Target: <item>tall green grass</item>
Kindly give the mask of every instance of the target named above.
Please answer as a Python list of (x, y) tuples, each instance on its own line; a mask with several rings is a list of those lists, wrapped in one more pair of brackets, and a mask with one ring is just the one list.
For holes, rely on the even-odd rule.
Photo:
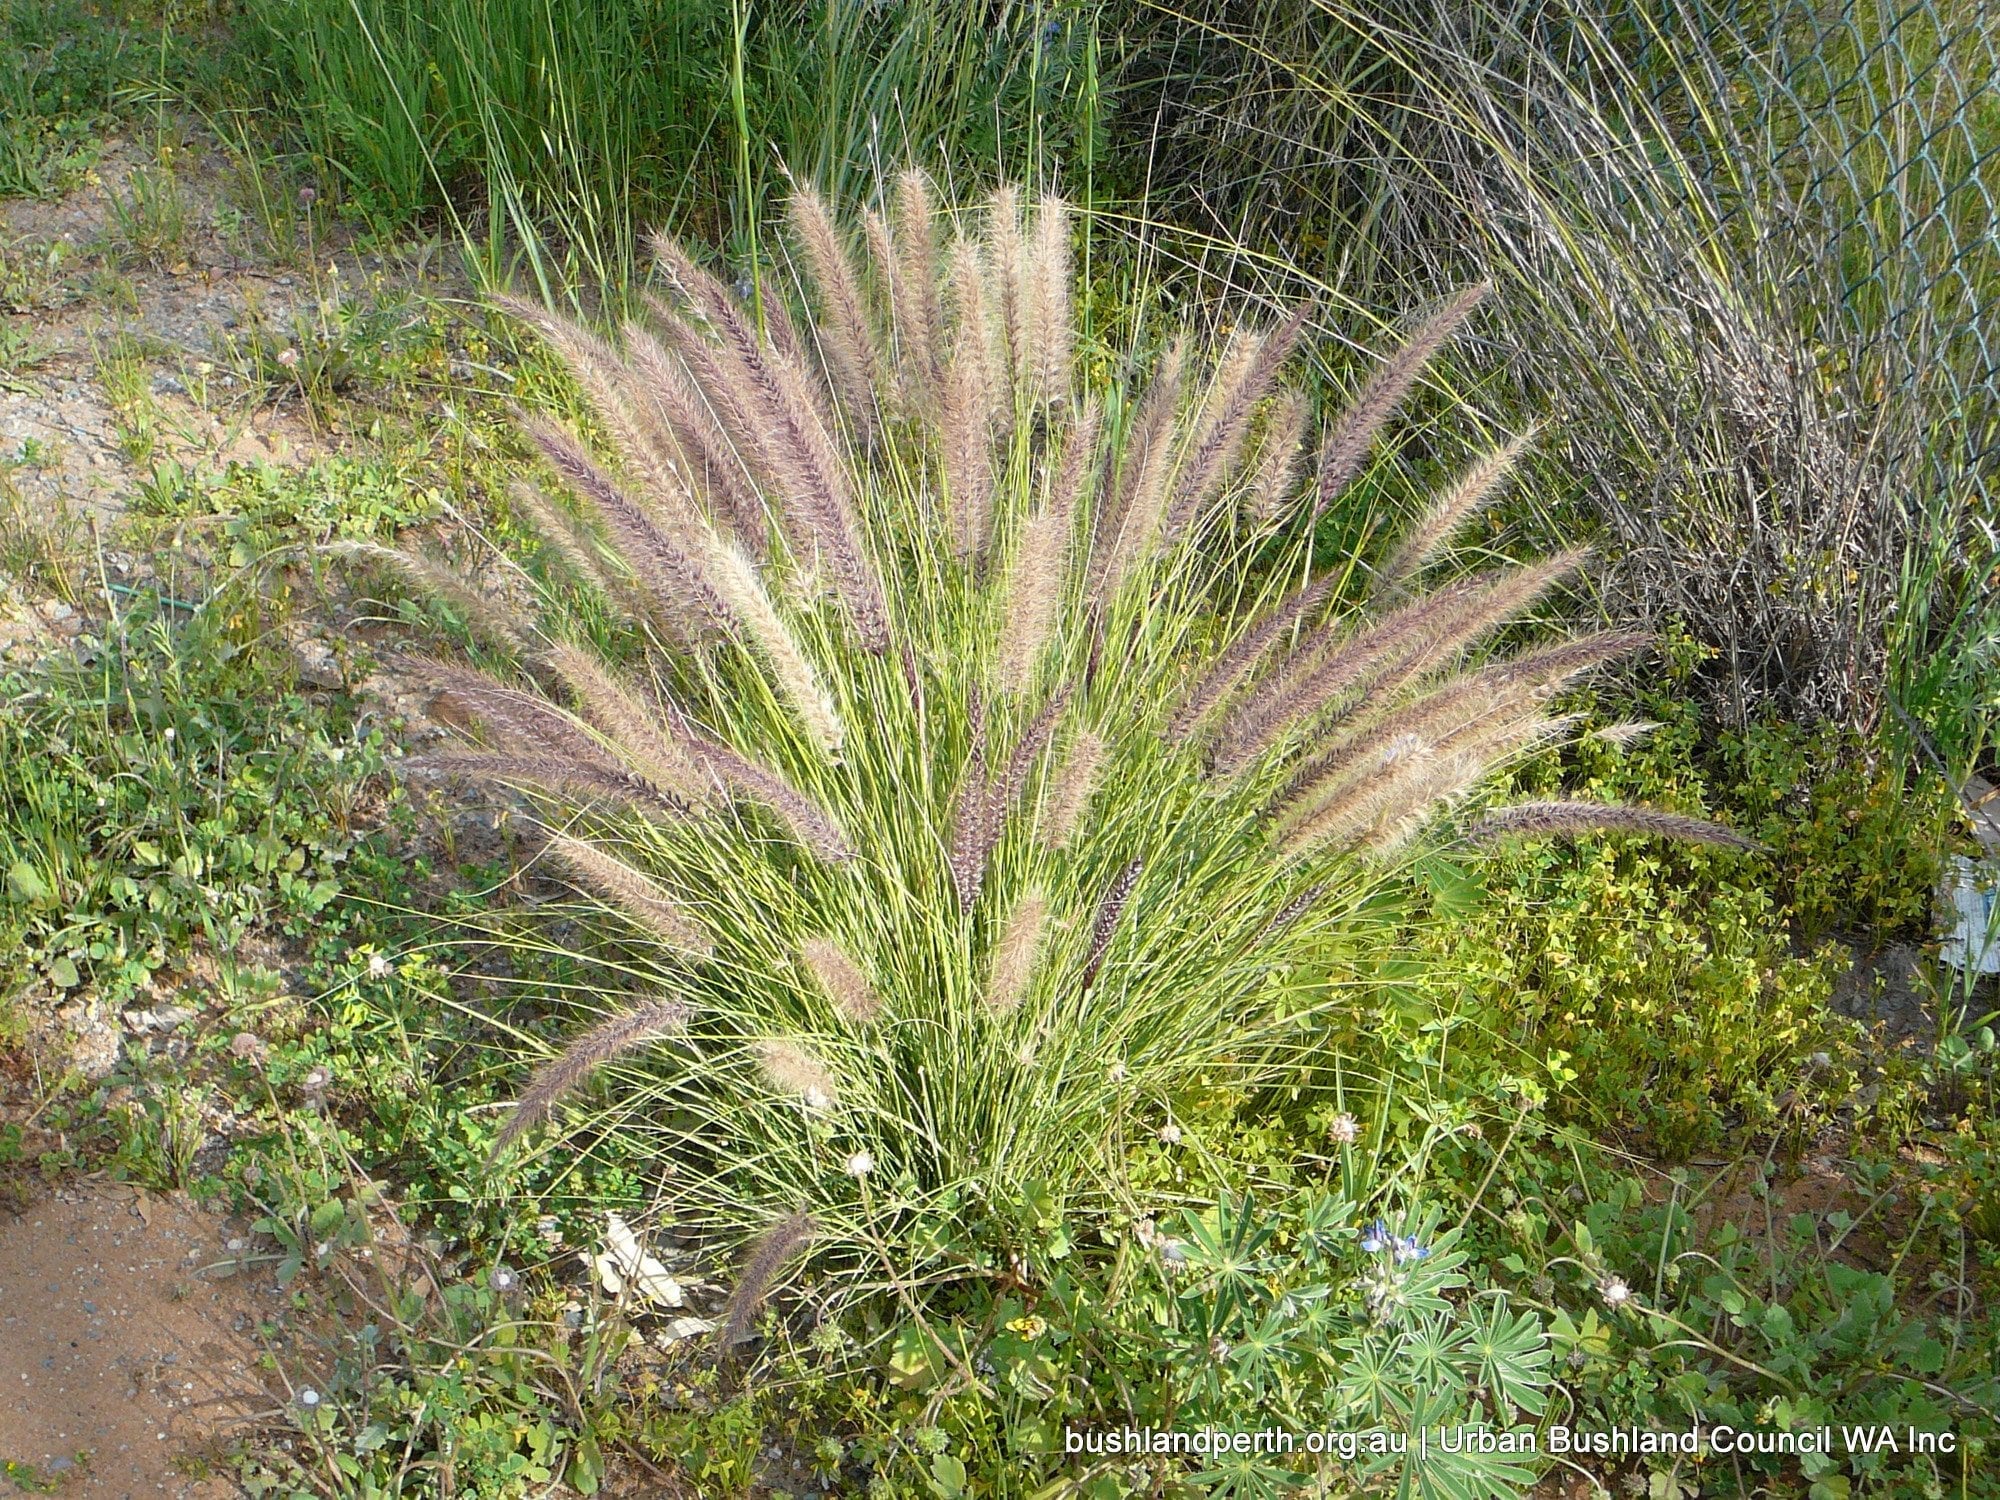
[(248, 13), (304, 145), (365, 216), (387, 226), (435, 215), (468, 244), (489, 281), (530, 280), (543, 295), (571, 297), (628, 284), (644, 230), (658, 225), (730, 240), (746, 270), (780, 160), (845, 192), (913, 151), (988, 175), (1001, 167), (1042, 181), (1062, 162), (1092, 155), (1094, 35), (1082, 0), (1034, 0), (963, 6), (928, 0), (885, 7), (868, 0), (798, 0), (770, 7), (734, 0), (454, 0), (249, 0)]

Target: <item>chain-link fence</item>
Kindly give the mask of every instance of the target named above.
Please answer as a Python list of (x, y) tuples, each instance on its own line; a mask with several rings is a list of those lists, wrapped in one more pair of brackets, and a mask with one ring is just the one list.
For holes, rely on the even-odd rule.
[(1618, 610), (1686, 626), (1715, 651), (1705, 676), (1717, 707), (1738, 720), (1766, 710), (1872, 725), (1920, 667), (1931, 721), (1991, 709), (1995, 616), (1979, 604), (1992, 565), (2000, 391), (2000, 13), (1982, 0), (1551, 0), (1516, 6), (1455, 0), (1277, 0), (1176, 9), (1171, 45), (1150, 44), (1160, 85), (1149, 128), (1206, 228), (1259, 248), (1276, 237), (1318, 277), (1406, 297), (1483, 272), (1500, 282), (1485, 352), (1531, 412), (1553, 416), (1554, 454), (1609, 530)]
[(1685, 0), (1649, 29), (1632, 60), (1632, 74), (1650, 85), (1652, 112), (1680, 123), (1679, 139), (1710, 180), (1735, 190), (1723, 222), (1757, 265), (1781, 265), (1787, 258), (1818, 262), (1824, 294), (1803, 306), (1818, 318), (1808, 335), (1878, 383), (1927, 385), (1953, 421), (1959, 444), (1938, 441), (1933, 454), (1991, 494), (2000, 412), (2000, 13), (1978, 0), (1847, 0), (1835, 6), (1792, 0), (1774, 6), (1707, 5)]

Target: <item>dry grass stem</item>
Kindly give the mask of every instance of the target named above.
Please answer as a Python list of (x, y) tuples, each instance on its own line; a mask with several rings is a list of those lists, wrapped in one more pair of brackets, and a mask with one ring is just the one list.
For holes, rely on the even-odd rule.
[(1028, 262), (1028, 249), (1023, 237), (1019, 193), (1012, 185), (1002, 184), (992, 195), (988, 213), (986, 290), (1005, 353), (1006, 400), (1011, 404), (1016, 392), (1026, 385), (1031, 368), (1033, 336), (1031, 321), (1034, 298)]
[(715, 556), (714, 575), (718, 588), (742, 623), (750, 643), (766, 663), (801, 722), (828, 757), (838, 757), (844, 738), (844, 726), (819, 674), (777, 612), (753, 559), (735, 544), (720, 543)]
[(828, 863), (841, 863), (854, 857), (852, 845), (831, 814), (796, 789), (780, 775), (721, 742), (704, 735), (689, 733), (683, 735), (697, 762), (718, 785), (777, 814), (800, 844)]
[(962, 909), (970, 910), (984, 881), (986, 855), (991, 846), (990, 830), (997, 818), (987, 756), (987, 725), (978, 699), (973, 704), (973, 737), (952, 810), (952, 833), (948, 857), (953, 886)]
[(1269, 526), (1277, 520), (1296, 486), (1304, 450), (1304, 439), (1311, 412), (1310, 400), (1301, 392), (1288, 390), (1279, 393), (1274, 400), (1259, 442), (1254, 471), (1247, 485), (1244, 499), (1245, 511), (1258, 526)]
[(1088, 594), (1095, 612), (1103, 611), (1158, 539), (1172, 469), (1174, 423), (1180, 400), (1185, 344), (1177, 339), (1165, 353), (1132, 419), (1111, 500), (1097, 521)]
[(562, 560), (576, 580), (598, 587), (620, 619), (629, 620), (632, 614), (628, 601), (631, 579), (615, 574), (598, 551), (595, 536), (588, 523), (571, 514), (530, 481), (518, 477), (509, 483), (508, 500), (516, 514), (531, 521), (539, 538)]
[(1217, 493), (1242, 456), (1258, 404), (1271, 392), (1281, 368), (1296, 346), (1311, 308), (1303, 304), (1269, 335), (1245, 339), (1237, 357), (1225, 360), (1209, 390), (1201, 420), (1179, 473), (1163, 527), (1164, 537), (1170, 541), (1182, 534)]
[(1073, 351), (1072, 273), (1068, 206), (1058, 197), (1048, 194), (1041, 200), (1035, 217), (1030, 255), (1033, 342), (1032, 381), (1035, 397), (1043, 403), (1062, 405), (1069, 400)]
[(574, 438), (550, 424), (532, 419), (525, 425), (529, 436), (571, 491), (591, 505), (641, 589), (655, 604), (664, 622), (677, 634), (694, 641), (707, 634), (728, 633), (734, 623), (705, 568), (711, 533), (695, 521), (678, 537), (670, 536), (593, 461)]
[(683, 453), (675, 434), (660, 420), (658, 409), (629, 377), (624, 356), (598, 335), (530, 300), (502, 296), (498, 305), (537, 330), (560, 355), (583, 387), (588, 402), (609, 433), (613, 445), (660, 524), (674, 534), (697, 517), (683, 468)]
[(1109, 887), (1101, 900), (1093, 922), (1091, 942), (1080, 977), (1079, 988), (1088, 989), (1094, 982), (1101, 969), (1144, 865), (1143, 859), (1135, 857), (1125, 865)]
[(1661, 727), (1660, 721), (1644, 720), (1627, 720), (1604, 726), (1593, 732), (1592, 737), (1618, 747), (1627, 747), (1637, 743)]
[(1048, 794), (1042, 825), (1044, 841), (1053, 850), (1065, 850), (1081, 829), (1083, 814), (1094, 796), (1108, 753), (1108, 746), (1102, 734), (1086, 730), (1076, 736)]
[(549, 665), (564, 682), (582, 714), (615, 746), (618, 754), (657, 788), (691, 804), (710, 803), (708, 781), (672, 729), (649, 704), (591, 653), (569, 643), (560, 643), (545, 654)]
[(971, 563), (982, 557), (990, 539), (994, 494), (994, 439), (989, 373), (980, 329), (961, 329), (946, 371), (941, 398), (940, 427), (941, 458), (949, 505), (953, 553), (962, 562)]
[(897, 344), (906, 410), (925, 414), (934, 408), (936, 386), (944, 371), (944, 314), (940, 298), (935, 216), (929, 180), (922, 171), (912, 168), (898, 177), (895, 206), (893, 294)]
[(690, 481), (706, 500), (712, 517), (761, 558), (768, 553), (768, 521), (746, 457), (737, 451), (680, 354), (669, 349), (650, 330), (629, 323), (624, 334), (634, 377), (660, 411), (662, 419), (677, 440)]
[(1023, 525), (1021, 539), (1008, 579), (995, 682), (1001, 693), (1017, 696), (1027, 692), (1037, 662), (1053, 634), (1060, 611), (1073, 522), (1068, 511), (1051, 506), (1032, 515)]
[(1315, 661), (1308, 655), (1266, 685), (1233, 713), (1218, 739), (1217, 769), (1237, 772), (1274, 746), (1294, 726), (1320, 713), (1337, 696), (1366, 686), (1393, 671), (1405, 679), (1441, 668), (1459, 651), (1519, 614), (1582, 563), (1586, 553), (1573, 550), (1541, 563), (1496, 570), (1472, 580), (1463, 580), (1414, 601)]
[(439, 559), (403, 549), (357, 540), (329, 543), (322, 549), (330, 555), (369, 561), (395, 572), (423, 591), (454, 606), (473, 633), (494, 644), (518, 646), (530, 641), (532, 633), (531, 625), (502, 602), (483, 593), (451, 565)]
[(1281, 638), (1298, 626), (1331, 596), (1338, 576), (1329, 573), (1269, 611), (1262, 620), (1238, 636), (1196, 681), (1177, 710), (1166, 734), (1171, 743), (1180, 743), (1253, 671)]
[(588, 803), (602, 801), (628, 807), (647, 816), (661, 810), (681, 812), (680, 803), (662, 797), (657, 791), (607, 758), (582, 759), (566, 753), (484, 753), (473, 751), (445, 751), (408, 759), (404, 764), (407, 774), (439, 776), (512, 788), (531, 788), (549, 796), (562, 795)]
[(823, 1062), (795, 1042), (771, 1038), (758, 1043), (756, 1050), (762, 1072), (772, 1088), (781, 1094), (796, 1097), (806, 1109), (817, 1112), (832, 1109), (838, 1100), (833, 1076)]

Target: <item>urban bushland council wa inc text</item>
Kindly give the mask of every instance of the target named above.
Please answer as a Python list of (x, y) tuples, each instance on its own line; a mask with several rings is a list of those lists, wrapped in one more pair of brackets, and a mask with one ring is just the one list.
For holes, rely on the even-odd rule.
[(1370, 1457), (1473, 1453), (1613, 1457), (1665, 1454), (1724, 1457), (1734, 1455), (1833, 1455), (1838, 1453), (1955, 1454), (1957, 1433), (1884, 1425), (1830, 1425), (1793, 1429), (1740, 1428), (1718, 1425), (1670, 1432), (1633, 1427), (1496, 1430), (1485, 1426), (1425, 1428), (1413, 1433), (1383, 1429), (1294, 1430), (1282, 1428), (1252, 1429), (1065, 1428), (1064, 1453), (1104, 1456), (1263, 1454), (1322, 1454), (1352, 1461)]

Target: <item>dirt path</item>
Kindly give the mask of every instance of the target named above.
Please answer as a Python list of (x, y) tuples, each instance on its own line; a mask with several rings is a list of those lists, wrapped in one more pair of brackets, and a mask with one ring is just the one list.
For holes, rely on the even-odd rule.
[(200, 1211), (183, 1196), (149, 1194), (121, 1184), (88, 1180), (60, 1190), (0, 1226), (0, 1495), (54, 1489), (62, 1495), (134, 1500), (155, 1496), (218, 1498), (238, 1491), (216, 1468), (229, 1442), (281, 1399), (268, 1394), (257, 1369), (264, 1333), (283, 1306), (269, 1277), (234, 1276), (244, 1244), (222, 1217)]

